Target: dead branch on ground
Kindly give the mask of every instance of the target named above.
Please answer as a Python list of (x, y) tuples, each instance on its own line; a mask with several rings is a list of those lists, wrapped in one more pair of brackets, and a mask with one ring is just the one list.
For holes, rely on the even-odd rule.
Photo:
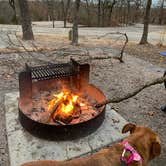
[[(121, 51), (121, 55), (120, 57), (104, 56), (100, 57), (102, 56), (91, 57), (88, 49), (87, 48), (83, 49), (72, 49), (61, 47), (57, 49), (53, 49), (54, 52), (49, 53), (49, 54), (45, 52), (46, 50), (40, 48), (33, 42), (31, 42), (31, 49), (27, 48), (22, 41), (17, 35), (16, 32), (10, 32), (8, 31), (6, 35), (8, 39), (7, 42), (9, 50), (11, 46), (17, 47), (15, 49), (16, 52), (20, 52), (20, 49), (18, 48), (21, 48), (23, 52), (27, 53), (29, 56), (41, 62), (48, 63), (50, 63), (50, 60), (48, 59), (42, 58), (40, 55), (40, 58), (33, 55), (33, 52), (37, 52), (45, 56), (47, 55), (49, 57), (54, 55), (52, 54), (56, 54), (61, 56), (61, 54), (64, 59), (64, 56), (73, 56), (78, 55), (82, 57), (87, 57), (86, 59), (82, 58), (81, 57), (80, 61), (84, 61), (101, 60), (110, 59), (112, 58), (117, 59), (121, 62), (123, 62), (122, 57), (123, 59), (123, 53), (126, 45), (124, 45), (122, 50)], [(10, 35), (11, 34), (16, 37), (17, 42), (13, 42)], [(24, 59), (25, 59), (24, 55), (18, 54)], [(104, 34), (107, 35), (109, 34)], [(100, 36), (103, 37), (105, 36)], [(51, 51), (50, 49), (49, 51)], [(127, 42), (126, 43), (127, 45)]]
[(157, 78), (152, 81), (150, 81), (146, 83), (141, 87), (135, 90), (134, 91), (127, 94), (121, 97), (114, 98), (105, 100), (105, 101), (96, 105), (96, 107), (100, 107), (110, 103), (118, 103), (128, 99), (136, 95), (142, 91), (144, 89), (157, 84), (161, 84), (165, 82), (166, 82), (166, 76), (162, 76), (164, 77)]
[(115, 58), (118, 59), (121, 63), (125, 62), (123, 61), (123, 57), (124, 51), (129, 40), (128, 41), (128, 37), (126, 33), (116, 32), (109, 32), (111, 33), (107, 33), (103, 35), (98, 37), (98, 39), (105, 37), (109, 35), (121, 35), (125, 37), (125, 41), (123, 46), (120, 52), (120, 57)]

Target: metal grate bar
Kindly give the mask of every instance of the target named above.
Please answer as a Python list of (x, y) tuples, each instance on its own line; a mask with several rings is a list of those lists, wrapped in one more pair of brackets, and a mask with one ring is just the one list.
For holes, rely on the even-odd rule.
[(28, 66), (29, 70), (30, 69), (32, 77), (32, 80), (45, 80), (49, 79), (58, 78), (67, 77), (78, 73), (79, 69), (79, 64), (75, 62), (73, 63), (69, 62), (71, 63), (61, 64), (49, 64), (44, 66), (30, 67)]

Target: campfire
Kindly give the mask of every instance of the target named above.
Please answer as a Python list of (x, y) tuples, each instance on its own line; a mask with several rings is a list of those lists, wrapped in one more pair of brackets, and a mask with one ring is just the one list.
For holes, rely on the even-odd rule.
[(84, 94), (77, 92), (72, 92), (66, 88), (62, 88), (60, 92), (48, 91), (42, 91), (38, 94), (34, 96), (33, 97), (33, 109), (31, 114), (31, 118), (36, 121), (38, 121), (44, 123), (54, 124), (57, 125), (74, 124), (86, 121), (94, 117), (98, 112), (99, 111), (95, 108), (95, 104), (98, 102), (86, 94)]
[(72, 60), (70, 63), (62, 64), (52, 64), (44, 66), (30, 67), (27, 64), (25, 71), (21, 72), (19, 76), (19, 86), (20, 90), (19, 107), (19, 118), (22, 125), (27, 130), (31, 133), (35, 135), (43, 138), (47, 137), (51, 138), (55, 136), (69, 137), (76, 136), (87, 133), (91, 132), (97, 129), (102, 123), (104, 119), (105, 111), (105, 105), (99, 108), (95, 107), (96, 104), (105, 101), (105, 97), (103, 93), (97, 88), (93, 85), (89, 83), (89, 74), (90, 68), (89, 64), (79, 64), (75, 61)]
[(60, 94), (56, 94), (52, 95), (55, 97), (49, 102), (48, 107), (48, 111), (50, 115), (55, 122), (58, 121), (60, 121), (68, 123), (75, 117), (78, 118), (80, 116), (81, 112), (81, 105), (85, 105), (83, 103), (79, 103), (78, 100), (78, 98), (79, 96), (72, 93), (68, 90), (66, 89), (62, 89), (62, 92), (58, 93)]

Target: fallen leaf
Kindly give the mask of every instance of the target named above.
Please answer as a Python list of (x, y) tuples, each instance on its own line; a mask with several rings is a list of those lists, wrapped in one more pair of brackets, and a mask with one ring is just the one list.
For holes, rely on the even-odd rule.
[(154, 116), (155, 114), (155, 112), (153, 111), (148, 112), (144, 113), (149, 116)]
[(114, 119), (112, 119), (113, 123), (119, 123), (121, 121)]

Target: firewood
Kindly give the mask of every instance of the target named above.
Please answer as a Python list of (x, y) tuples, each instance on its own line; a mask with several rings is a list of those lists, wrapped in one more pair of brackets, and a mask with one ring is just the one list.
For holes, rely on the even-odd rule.
[[(69, 124), (72, 121), (73, 118), (72, 115), (67, 115), (67, 114), (60, 113), (56, 115), (55, 117), (53, 118), (53, 121), (58, 122), (60, 123), (61, 122), (62, 124)], [(62, 114), (63, 114), (63, 115)]]
[(59, 106), (63, 103), (63, 99), (59, 100), (58, 103), (57, 101), (55, 105), (52, 105), (54, 106), (50, 109), (52, 110), (49, 110), (50, 114), (49, 112), (49, 117), (52, 118), (54, 114), (58, 109)]
[(54, 118), (54, 122), (60, 125), (66, 125), (66, 124), (58, 120), (55, 120)]
[(48, 110), (40, 115), (40, 120), (38, 120), (42, 123), (49, 123), (52, 117), (57, 110), (59, 106), (62, 102), (62, 100), (58, 101), (55, 105), (52, 106), (54, 107), (50, 108), (52, 109), (48, 111)]

